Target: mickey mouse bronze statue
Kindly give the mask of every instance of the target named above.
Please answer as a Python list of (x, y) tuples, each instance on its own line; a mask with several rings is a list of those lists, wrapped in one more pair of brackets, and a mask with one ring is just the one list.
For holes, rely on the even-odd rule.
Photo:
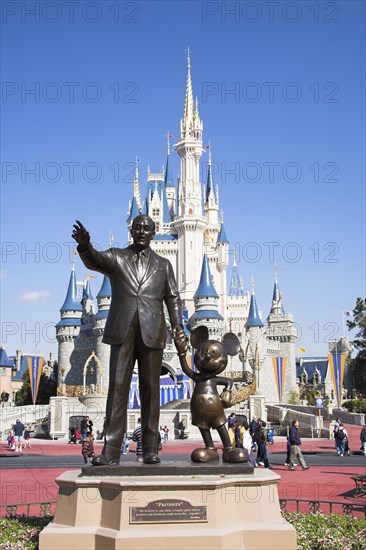
[[(218, 451), (214, 445), (210, 429), (213, 428), (217, 430), (223, 444), (223, 462), (236, 463), (248, 462), (248, 454), (244, 449), (233, 447), (225, 425), (227, 420), (223, 409), (231, 406), (231, 390), (233, 383), (230, 378), (217, 376), (227, 367), (228, 355), (234, 356), (240, 352), (240, 344), (236, 335), (232, 333), (226, 333), (223, 337), (222, 342), (208, 339), (209, 335), (207, 327), (201, 326), (192, 332), (190, 340), (192, 347), (197, 350), (194, 357), (194, 363), (198, 373), (191, 370), (187, 363), (185, 353), (179, 353), (180, 361), (183, 372), (196, 383), (190, 403), (192, 419), (192, 424), (198, 427), (206, 447), (194, 449), (190, 458), (194, 462), (209, 462), (219, 460)], [(219, 395), (217, 386), (224, 386), (224, 390)]]

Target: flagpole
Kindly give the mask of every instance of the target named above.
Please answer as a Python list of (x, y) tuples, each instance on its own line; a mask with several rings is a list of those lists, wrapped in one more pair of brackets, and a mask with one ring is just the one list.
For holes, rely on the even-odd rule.
[(342, 321), (343, 333), (343, 337), (345, 337), (345, 316), (344, 309), (342, 309)]

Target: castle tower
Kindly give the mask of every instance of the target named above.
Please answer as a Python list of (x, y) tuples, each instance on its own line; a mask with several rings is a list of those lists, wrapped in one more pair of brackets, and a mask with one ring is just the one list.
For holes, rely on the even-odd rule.
[(268, 351), (271, 356), (287, 357), (286, 368), (286, 372), (283, 391), (283, 398), (285, 402), (289, 392), (296, 388), (296, 349), (295, 345), (297, 338), (297, 330), (294, 324), (292, 315), (284, 311), (282, 303), (282, 297), (278, 285), (277, 270), (275, 274), (274, 288), (270, 313), (267, 319), (268, 329), (267, 328)]
[(56, 326), (56, 337), (59, 344), (58, 353), (58, 386), (67, 380), (66, 379), (71, 367), (70, 358), (74, 348), (75, 339), (78, 335), (80, 331), (81, 321), (83, 310), (82, 304), (78, 301), (77, 294), (77, 286), (75, 272), (74, 260), (73, 260), (71, 273), (67, 293), (63, 304), (60, 310), (61, 319)]
[(204, 255), (200, 280), (199, 284), (194, 296), (195, 307), (195, 311), (188, 321), (191, 331), (201, 325), (208, 326), (210, 336), (221, 339), (223, 332), (223, 328), (224, 317), (218, 312), (219, 296), (214, 287), (208, 259), (206, 255)]
[[(109, 369), (110, 347), (109, 345), (102, 342), (106, 322), (110, 308), (111, 298), (111, 286), (109, 276), (104, 276), (102, 285), (97, 295), (97, 300), (98, 310), (95, 316), (95, 324), (93, 328), (95, 335), (95, 351), (98, 358), (103, 366), (103, 387), (107, 389), (109, 384)], [(100, 380), (97, 380), (97, 384), (99, 384)]]
[[(203, 261), (204, 247), (204, 232), (207, 226), (206, 218), (203, 216), (201, 186), (199, 175), (199, 163), (202, 153), (202, 137), (203, 125), (199, 117), (198, 106), (194, 107), (191, 74), (190, 53), (188, 50), (187, 67), (187, 78), (184, 115), (180, 125), (180, 139), (175, 146), (180, 159), (180, 178), (178, 192), (178, 212), (171, 226), (178, 233), (178, 285), (183, 305), (192, 314), (194, 309), (194, 295), (199, 283), (200, 272), (197, 268)], [(192, 267), (192, 258), (196, 259)]]

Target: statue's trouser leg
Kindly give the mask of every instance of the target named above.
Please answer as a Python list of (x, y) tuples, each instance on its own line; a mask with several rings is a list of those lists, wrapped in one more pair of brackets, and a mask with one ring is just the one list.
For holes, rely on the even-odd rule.
[(148, 348), (143, 342), (137, 316), (135, 316), (125, 340), (121, 345), (111, 347), (109, 388), (106, 411), (105, 436), (105, 443), (102, 453), (109, 458), (119, 458), (127, 421), (127, 408), (132, 374), (135, 361), (138, 361), (140, 397), (141, 401), (141, 421), (143, 454), (150, 452), (157, 452), (157, 437), (160, 408), (160, 378), (163, 349)]
[(146, 347), (142, 340), (141, 333), (137, 347), (136, 352), (138, 363), (140, 396), (141, 404), (142, 449), (143, 455), (151, 453), (158, 454), (158, 436), (160, 409), (160, 378), (163, 354), (163, 349), (151, 348)]

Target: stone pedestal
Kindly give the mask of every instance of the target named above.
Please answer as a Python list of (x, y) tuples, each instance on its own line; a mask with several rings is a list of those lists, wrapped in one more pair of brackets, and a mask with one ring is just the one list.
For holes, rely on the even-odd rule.
[(255, 470), (254, 475), (244, 468), (241, 473), (234, 473), (222, 465), (221, 472), (209, 475), (209, 468), (197, 469), (189, 474), (164, 475), (162, 467), (156, 476), (152, 466), (150, 475), (134, 475), (134, 470), (130, 470), (130, 475), (121, 476), (81, 475), (80, 470), (64, 472), (56, 481), (59, 487), (59, 492), (54, 522), (49, 524), (40, 534), (40, 550), (77, 549), (85, 548), (98, 550), (119, 549), (137, 550), (173, 548), (177, 550), (194, 549), (237, 549), (280, 550), (296, 549), (296, 531), (281, 516), (277, 489), (278, 475), (267, 469)]

